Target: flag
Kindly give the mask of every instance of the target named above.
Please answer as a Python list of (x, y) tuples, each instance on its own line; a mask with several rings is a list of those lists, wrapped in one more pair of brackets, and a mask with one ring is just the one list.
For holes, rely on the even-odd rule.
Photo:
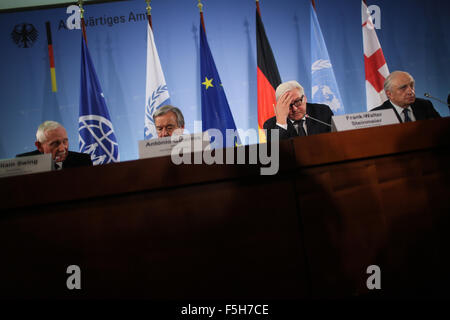
[(48, 20), (46, 23), (47, 40), (48, 46), (49, 61), (50, 67), (50, 73), (51, 77), (52, 89), (53, 92), (57, 92), (57, 86), (56, 79), (55, 66), (53, 48), (51, 32), (50, 23)]
[(262, 21), (258, 2), (257, 1), (256, 20), (257, 55), (257, 94), (258, 116), (259, 142), (262, 143), (266, 142), (266, 138), (263, 129), (264, 122), (275, 115), (274, 110), (274, 105), (276, 105), (275, 91), (281, 80), (273, 53), (266, 35)]
[(146, 74), (146, 81), (145, 116), (144, 139), (151, 139), (156, 137), (156, 130), (153, 118), (154, 112), (162, 106), (169, 104), (169, 94), (159, 57), (155, 44), (153, 32), (150, 24), (147, 24), (147, 51)]
[(334, 114), (345, 114), (344, 108), (335, 76), (328, 52), (319, 23), (314, 5), (312, 2), (311, 7), (311, 61), (312, 83), (312, 100), (316, 103), (321, 103), (329, 105)]
[(206, 131), (210, 129), (216, 129), (221, 131), (223, 137), (228, 144), (224, 144), (224, 147), (231, 147), (241, 143), (238, 138), (233, 141), (228, 141), (226, 133), (226, 129), (233, 129), (236, 133), (236, 127), (218, 72), (206, 38), (206, 34), (202, 12), (201, 11), (200, 24), (200, 54), (201, 68), (200, 72), (201, 76), (201, 94), (202, 116), (202, 130)]
[(49, 21), (46, 21), (45, 26), (46, 26), (47, 42), (47, 50), (48, 54), (50, 71), (48, 75), (49, 75), (50, 81), (47, 81), (47, 76), (46, 79), (45, 88), (43, 94), (43, 103), (44, 109), (42, 115), (42, 122), (46, 121), (49, 119), (51, 119), (61, 123), (63, 122), (59, 106), (57, 93), (57, 87), (55, 65), (55, 59), (52, 40), (51, 25)]
[(372, 19), (365, 0), (362, 0), (362, 28), (364, 52), (365, 76), (367, 110), (369, 110), (380, 105), (388, 99), (384, 91), (384, 80), (390, 74), (378, 39)]
[(117, 141), (101, 87), (96, 74), (84, 37), (82, 35), (81, 52), (81, 70), (80, 93), (79, 128), (79, 151), (85, 153), (90, 154), (94, 165), (102, 164), (119, 161), (119, 153)]

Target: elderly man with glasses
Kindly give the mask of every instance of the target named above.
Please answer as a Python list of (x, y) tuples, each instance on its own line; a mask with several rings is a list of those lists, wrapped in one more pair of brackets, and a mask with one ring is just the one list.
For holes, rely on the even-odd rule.
[(331, 117), (334, 115), (329, 106), (323, 104), (307, 103), (307, 99), (304, 93), (303, 87), (296, 81), (288, 81), (279, 85), (276, 90), (276, 98), (277, 104), (274, 106), (275, 116), (267, 120), (263, 126), (267, 133), (267, 142), (270, 143), (270, 129), (278, 129), (280, 139), (285, 139), (300, 136), (305, 136), (322, 133), (330, 132)]

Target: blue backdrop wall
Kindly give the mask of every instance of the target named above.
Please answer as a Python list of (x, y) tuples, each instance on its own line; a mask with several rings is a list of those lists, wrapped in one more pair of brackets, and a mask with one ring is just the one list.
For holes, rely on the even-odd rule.
[[(29, 11), (0, 13), (1, 68), (0, 85), (0, 158), (14, 157), (18, 153), (34, 150), (35, 130), (42, 121), (50, 119), (59, 121), (68, 129), (70, 149), (78, 150), (78, 114), (79, 110), (81, 30), (68, 30), (64, 25), (69, 15), (64, 7)], [(118, 141), (121, 161), (138, 159), (138, 141), (144, 138), (144, 121), (146, 38), (145, 0), (131, 0), (85, 6), (88, 44), (107, 103)], [(417, 97), (427, 92), (445, 101), (450, 91), (450, 2), (446, 0), (378, 0), (367, 2), (381, 8), (381, 28), (377, 32), (390, 71), (407, 70), (415, 77)], [(203, 0), (207, 36), (237, 127), (242, 129), (257, 128), (255, 0)], [(183, 110), (188, 131), (194, 132), (194, 121), (201, 121), (199, 46), (199, 14), (196, 0), (152, 0), (152, 10), (155, 39), (171, 97), (171, 102)], [(317, 14), (333, 65), (346, 113), (366, 111), (360, 0), (335, 1), (331, 0), (316, 0)], [(261, 0), (262, 17), (283, 81), (295, 79), (304, 85), (307, 95), (311, 95), (310, 29), (309, 0)], [(11, 34), (15, 26), (22, 23), (32, 24), (38, 30), (38, 39), (28, 48), (21, 48), (12, 41)], [(51, 21), (58, 92), (52, 93), (49, 69), (45, 21)], [(449, 116), (448, 106), (432, 101), (442, 116)]]

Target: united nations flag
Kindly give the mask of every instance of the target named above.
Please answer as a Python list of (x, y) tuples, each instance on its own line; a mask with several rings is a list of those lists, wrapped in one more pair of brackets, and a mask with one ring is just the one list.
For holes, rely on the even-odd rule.
[(345, 114), (345, 110), (342, 101), (329, 55), (314, 7), (311, 4), (311, 57), (312, 61), (311, 65), (312, 79), (312, 102), (325, 104), (329, 106), (335, 115)]

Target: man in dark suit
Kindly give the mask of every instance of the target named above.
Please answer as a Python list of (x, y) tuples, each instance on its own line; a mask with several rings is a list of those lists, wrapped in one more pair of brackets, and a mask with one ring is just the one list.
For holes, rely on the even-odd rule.
[(46, 121), (38, 127), (36, 135), (36, 140), (35, 144), (37, 148), (35, 151), (21, 154), (18, 154), (17, 157), (36, 155), (46, 153), (51, 153), (57, 169), (85, 166), (93, 166), (90, 155), (76, 152), (68, 151), (68, 139), (66, 130), (62, 125), (54, 121)]
[(279, 139), (285, 139), (300, 136), (304, 136), (322, 133), (330, 132), (331, 128), (329, 125), (333, 114), (329, 106), (322, 104), (307, 103), (307, 99), (304, 93), (303, 87), (296, 81), (288, 81), (279, 85), (276, 90), (276, 99), (277, 103), (275, 107), (275, 116), (265, 121), (263, 127), (267, 133), (267, 142), (270, 143), (271, 137), (271, 129), (277, 129), (279, 132)]
[(440, 118), (439, 113), (435, 110), (431, 101), (415, 97), (415, 90), (414, 88), (415, 82), (413, 78), (409, 73), (401, 71), (393, 71), (386, 79), (384, 83), (384, 89), (389, 100), (385, 101), (382, 105), (370, 110), (373, 111), (387, 109), (393, 109), (400, 123), (427, 119)]

